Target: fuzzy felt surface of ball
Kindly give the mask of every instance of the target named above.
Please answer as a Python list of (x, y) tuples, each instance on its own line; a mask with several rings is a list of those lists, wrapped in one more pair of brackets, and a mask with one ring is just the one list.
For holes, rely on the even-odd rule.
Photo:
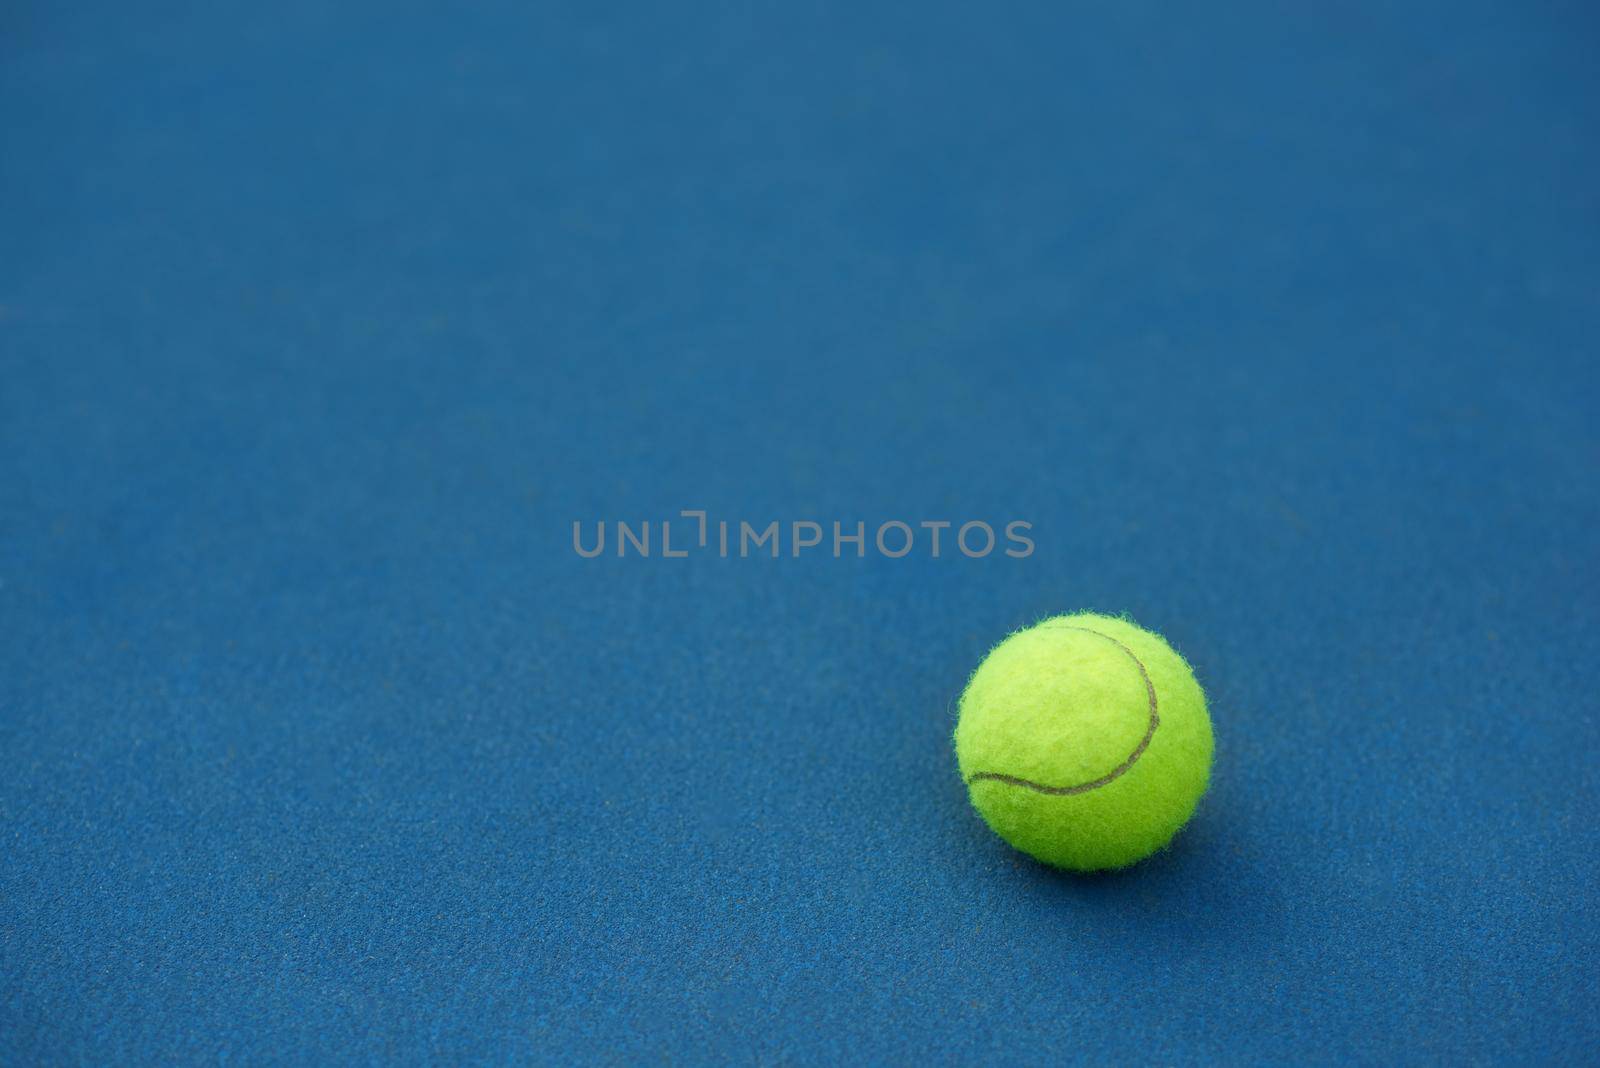
[(1083, 612), (1051, 618), (1006, 637), (979, 665), (962, 694), (954, 740), (958, 765), (973, 805), (992, 829), (1010, 844), (1048, 864), (1079, 871), (1119, 868), (1137, 862), (1166, 845), (1190, 817), (1209, 782), (1214, 738), (1203, 692), (1185, 660), (1159, 636), (1121, 618)]

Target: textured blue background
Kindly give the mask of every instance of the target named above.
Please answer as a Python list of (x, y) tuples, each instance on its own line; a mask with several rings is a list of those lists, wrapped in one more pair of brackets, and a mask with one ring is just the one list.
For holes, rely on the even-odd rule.
[[(10, 4), (0, 48), (0, 1062), (570, 1060), (1501, 1063), (1581, 1061), (1600, 1043), (1597, 381), (1600, 328), (1600, 27), (1584, 5), (1218, 6), (734, 5), (718, 8), (498, 5), (463, 11), (302, 1), (280, 5)], [(1066, 878), (1011, 853), (968, 810), (948, 746), (954, 697), (989, 643), (1047, 611), (1125, 610), (1182, 648), (1211, 694), (1219, 742), (1214, 788), (1174, 849), (1119, 876)], [(1031, 519), (1039, 548), (1030, 560), (578, 560), (569, 546), (572, 519), (658, 519), (695, 506), (732, 519)]]

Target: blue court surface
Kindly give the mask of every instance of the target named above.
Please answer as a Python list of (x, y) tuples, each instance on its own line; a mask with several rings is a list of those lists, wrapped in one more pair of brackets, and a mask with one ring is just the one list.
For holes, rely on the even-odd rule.
[[(332, 4), (17, 4), (0, 21), (0, 1064), (1592, 1064), (1600, 1038), (1600, 20), (1588, 4)], [(1217, 739), (1211, 790), (1172, 847), (1118, 874), (1066, 875), (1011, 850), (971, 810), (951, 746), (957, 696), (987, 649), (1017, 627), (1082, 608), (1129, 616), (1181, 649), (1207, 691)]]

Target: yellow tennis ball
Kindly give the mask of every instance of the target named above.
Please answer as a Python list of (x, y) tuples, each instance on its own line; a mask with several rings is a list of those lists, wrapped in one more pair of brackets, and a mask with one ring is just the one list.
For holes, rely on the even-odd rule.
[(1079, 871), (1124, 867), (1162, 848), (1189, 819), (1209, 780), (1214, 741), (1204, 695), (1187, 664), (1162, 638), (1123, 619), (1086, 613), (1051, 618), (1009, 636), (991, 651), (975, 671), (961, 697), (955, 743), (958, 764), (973, 805), (995, 832), (1015, 847), (1047, 863)]

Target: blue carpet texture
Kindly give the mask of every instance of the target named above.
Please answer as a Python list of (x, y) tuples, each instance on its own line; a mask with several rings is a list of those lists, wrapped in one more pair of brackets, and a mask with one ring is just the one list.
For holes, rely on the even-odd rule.
[[(1600, 1044), (1600, 478), (1600, 20), (1583, 4), (737, 4), (21, 4), (0, 22), (0, 1064), (659, 1063), (1581, 1064)], [(1014, 627), (1079, 608), (1129, 614), (1183, 651), (1210, 696), (1218, 747), (1212, 790), (1172, 849), (1117, 875), (1067, 877), (1009, 850), (970, 810), (950, 746), (956, 696), (985, 651)], [(985, 522), (1002, 537), (989, 555), (878, 552), (879, 525)], [(651, 525), (652, 555), (574, 552), (572, 523)], [(716, 523), (781, 524), (782, 555), (716, 553)], [(792, 524), (810, 521), (827, 540), (793, 557)], [(1008, 522), (1029, 523), (1030, 555), (1004, 554)], [(868, 541), (832, 556), (832, 523)]]

